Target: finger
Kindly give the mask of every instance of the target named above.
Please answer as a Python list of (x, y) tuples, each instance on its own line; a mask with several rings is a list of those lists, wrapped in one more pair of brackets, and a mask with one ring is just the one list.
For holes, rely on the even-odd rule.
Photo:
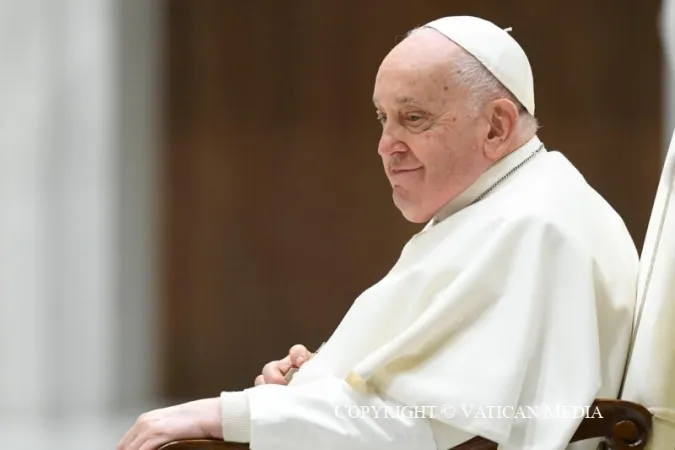
[(145, 433), (138, 433), (127, 445), (124, 449), (125, 450), (139, 450), (144, 443), (147, 439), (144, 436)]
[(287, 355), (286, 357), (279, 361), (278, 362), (278, 368), (281, 373), (285, 375), (291, 368), (292, 364), (290, 355)]
[(120, 441), (117, 446), (115, 450), (128, 450), (130, 447), (130, 445), (136, 437), (138, 433), (138, 420), (127, 432)]
[(127, 434), (125, 434), (121, 440), (120, 440), (115, 448), (117, 450), (126, 450)]
[(147, 445), (150, 440), (148, 437), (140, 433), (128, 447), (128, 450), (139, 450), (144, 447), (147, 447)]
[[(273, 361), (264, 366), (262, 372), (263, 377), (266, 384), (286, 384), (286, 381), (284, 379), (284, 372), (281, 371), (282, 365), (282, 361)], [(289, 364), (287, 363), (283, 363), (283, 367)]]
[(254, 385), (255, 386), (266, 384), (265, 381), (264, 376), (261, 374), (255, 378)]
[(311, 354), (305, 346), (297, 344), (293, 346), (289, 351), (289, 355), (292, 363), (294, 367), (300, 367), (310, 358)]

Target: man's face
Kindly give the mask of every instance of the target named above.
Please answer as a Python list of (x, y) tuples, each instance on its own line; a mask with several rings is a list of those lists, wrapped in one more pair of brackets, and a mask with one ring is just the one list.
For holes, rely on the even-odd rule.
[(408, 220), (418, 223), (428, 221), (439, 209), (466, 189), (490, 163), (483, 157), (481, 133), (486, 131), (486, 125), (471, 108), (468, 91), (453, 81), (451, 71), (455, 69), (453, 61), (459, 54), (460, 48), (433, 30), (421, 30), (407, 38), (391, 51), (381, 65), (377, 75), (374, 91), (374, 103), (383, 128), (378, 150), (383, 161), (385, 172), (392, 186), (394, 202)]

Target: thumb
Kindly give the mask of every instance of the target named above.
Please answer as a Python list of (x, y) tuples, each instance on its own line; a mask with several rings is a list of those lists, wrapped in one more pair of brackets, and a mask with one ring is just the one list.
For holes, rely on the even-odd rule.
[(289, 354), (292, 365), (296, 367), (300, 367), (303, 364), (310, 358), (312, 354), (307, 349), (307, 348), (302, 345), (295, 345), (289, 350)]

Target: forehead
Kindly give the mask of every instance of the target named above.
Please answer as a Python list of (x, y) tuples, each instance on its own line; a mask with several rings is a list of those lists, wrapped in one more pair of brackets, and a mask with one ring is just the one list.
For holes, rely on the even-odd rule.
[(385, 104), (400, 105), (436, 103), (454, 94), (456, 90), (456, 86), (453, 80), (452, 72), (455, 68), (454, 60), (457, 58), (459, 47), (434, 30), (426, 29), (415, 32), (394, 48), (383, 61), (378, 71), (376, 79), (373, 100), (376, 105)]
[(377, 75), (373, 97), (374, 105), (421, 106), (442, 101), (450, 94), (450, 81), (446, 77), (423, 70), (381, 70)]

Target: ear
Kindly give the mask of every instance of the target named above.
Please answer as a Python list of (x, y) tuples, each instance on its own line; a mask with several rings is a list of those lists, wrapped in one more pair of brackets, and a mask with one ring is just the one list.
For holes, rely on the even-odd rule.
[(485, 156), (490, 160), (495, 161), (503, 157), (508, 150), (510, 144), (514, 137), (515, 130), (519, 114), (516, 105), (508, 99), (500, 99), (490, 102), (487, 106), (485, 112), (488, 125), (488, 132), (486, 138), (484, 149)]

